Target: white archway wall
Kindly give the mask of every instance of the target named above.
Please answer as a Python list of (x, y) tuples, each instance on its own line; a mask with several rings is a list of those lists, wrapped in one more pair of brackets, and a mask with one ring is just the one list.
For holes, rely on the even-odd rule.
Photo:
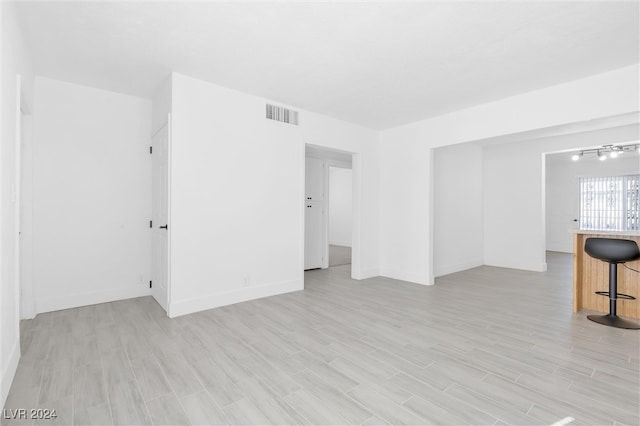
[[(546, 220), (557, 216), (552, 212), (565, 207), (545, 204), (550, 192), (552, 202), (557, 199), (555, 192), (560, 191), (566, 199), (567, 185), (561, 182), (575, 178), (575, 169), (582, 165), (570, 162), (573, 168), (568, 170), (552, 170), (551, 180), (545, 178), (544, 153), (606, 144), (627, 142), (638, 138), (638, 125), (632, 125), (599, 130), (526, 140), (487, 145), (477, 142), (461, 144), (434, 149), (433, 230), (433, 270), (436, 277), (485, 264), (538, 271), (545, 270), (545, 249), (572, 252), (571, 237), (567, 230), (572, 226), (569, 222), (546, 224)], [(615, 160), (626, 171), (640, 170), (639, 158), (635, 155)], [(615, 161), (606, 164), (606, 170), (615, 170)]]
[[(514, 143), (485, 146), (484, 150), (483, 169), (484, 217), (484, 264), (537, 271), (546, 270), (545, 251), (546, 247), (545, 198), (545, 153), (568, 149), (639, 140), (639, 127), (638, 124)], [(568, 224), (564, 232), (570, 228)]]
[[(534, 270), (544, 270), (543, 158), (542, 152), (558, 151), (560, 147), (546, 146), (543, 151), (522, 145), (536, 130), (571, 124), (573, 135), (586, 128), (593, 128), (593, 123), (613, 117), (629, 115), (637, 127), (627, 129), (625, 138), (637, 138), (638, 112), (640, 108), (638, 89), (638, 64), (601, 74), (410, 124), (380, 132), (381, 172), (380, 273), (385, 276), (425, 284), (434, 284), (434, 227), (434, 185), (438, 185), (432, 166), (434, 148), (476, 141), (483, 146), (483, 260), (485, 264)], [(522, 207), (534, 211), (538, 221), (528, 221), (528, 214), (519, 219), (512, 209), (513, 220), (506, 220), (508, 214), (501, 204), (500, 188), (508, 184), (496, 184), (507, 173), (517, 176), (525, 172), (536, 180), (537, 187)], [(514, 158), (529, 158), (524, 165), (520, 160), (511, 163), (508, 155), (491, 144), (498, 142), (512, 148)], [(545, 143), (553, 144), (559, 140), (549, 137)], [(496, 232), (512, 234), (493, 237)], [(524, 247), (517, 257), (511, 254)], [(502, 209), (500, 213), (494, 216), (495, 209)], [(531, 159), (528, 153), (538, 152)], [(514, 183), (511, 192), (518, 190)]]

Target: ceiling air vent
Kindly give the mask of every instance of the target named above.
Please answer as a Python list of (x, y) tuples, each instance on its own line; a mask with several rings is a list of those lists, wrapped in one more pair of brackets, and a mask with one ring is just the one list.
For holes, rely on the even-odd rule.
[(286, 123), (296, 125), (298, 125), (298, 112), (281, 107), (269, 104), (266, 104), (266, 118), (269, 119)]

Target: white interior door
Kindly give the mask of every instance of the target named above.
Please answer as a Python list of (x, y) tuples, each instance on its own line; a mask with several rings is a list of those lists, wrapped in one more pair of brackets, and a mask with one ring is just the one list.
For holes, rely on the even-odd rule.
[(169, 229), (168, 218), (168, 177), (169, 171), (168, 167), (169, 155), (169, 125), (167, 124), (154, 135), (152, 139), (152, 262), (152, 295), (167, 312), (168, 296), (168, 248)]
[(326, 176), (324, 172), (325, 162), (321, 159), (306, 157), (305, 172), (305, 239), (304, 268), (305, 270), (323, 267), (324, 253), (326, 248), (323, 244), (324, 238), (324, 232), (326, 228), (324, 221), (324, 212)]
[(323, 201), (324, 197), (324, 160), (308, 157), (306, 159), (305, 188), (306, 201), (313, 202)]
[(322, 233), (323, 227), (323, 207), (321, 203), (315, 203), (307, 202), (305, 205), (305, 261), (304, 270), (319, 268), (323, 267), (323, 237)]

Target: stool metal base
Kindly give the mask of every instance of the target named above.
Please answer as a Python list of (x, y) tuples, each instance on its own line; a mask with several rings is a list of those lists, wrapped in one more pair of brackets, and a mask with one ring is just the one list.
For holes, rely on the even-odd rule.
[(587, 318), (592, 321), (608, 326), (619, 328), (628, 329), (640, 329), (640, 324), (635, 322), (624, 319), (615, 315), (608, 315), (587, 315)]

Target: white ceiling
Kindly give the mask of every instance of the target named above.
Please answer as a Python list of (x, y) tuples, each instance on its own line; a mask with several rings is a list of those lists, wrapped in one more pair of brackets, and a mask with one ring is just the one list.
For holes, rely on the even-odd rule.
[(266, 3), (156, 2), (22, 2), (17, 7), (37, 74), (147, 98), (171, 70), (304, 109), (378, 129), (386, 128), (610, 70), (639, 62), (639, 5), (638, 1), (536, 2), (474, 2), (340, 3), (330, 2), (314, 3), (292, 2)]

